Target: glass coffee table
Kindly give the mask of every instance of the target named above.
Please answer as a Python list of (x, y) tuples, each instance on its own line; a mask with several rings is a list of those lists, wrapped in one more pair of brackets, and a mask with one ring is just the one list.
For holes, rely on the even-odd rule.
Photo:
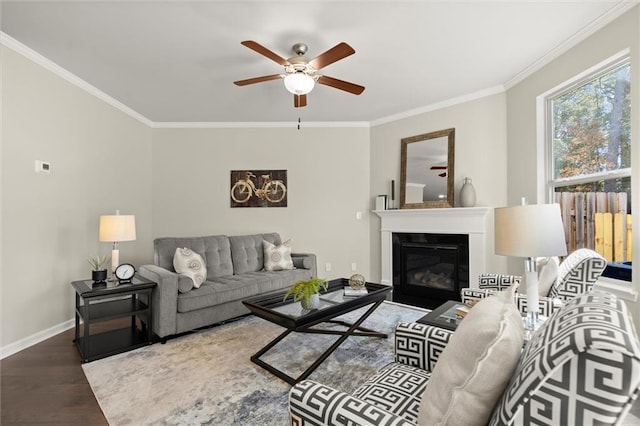
[[(329, 281), (327, 291), (320, 294), (320, 305), (318, 309), (310, 310), (303, 309), (300, 302), (293, 302), (291, 297), (283, 300), (286, 290), (269, 293), (244, 300), (243, 303), (254, 315), (279, 325), (286, 330), (253, 355), (251, 361), (270, 372), (291, 385), (305, 379), (350, 336), (364, 336), (386, 338), (387, 334), (379, 332), (360, 326), (386, 298), (387, 294), (391, 291), (392, 287), (368, 282), (364, 284), (369, 292), (365, 295), (354, 297), (344, 297), (344, 287), (348, 285), (348, 279), (341, 278)], [(315, 362), (296, 378), (290, 376), (259, 358), (292, 332), (324, 334), (332, 334), (340, 336)], [(354, 323), (333, 319), (342, 315), (368, 305), (372, 305)], [(344, 326), (346, 330), (333, 330), (312, 328), (316, 325), (328, 322)]]

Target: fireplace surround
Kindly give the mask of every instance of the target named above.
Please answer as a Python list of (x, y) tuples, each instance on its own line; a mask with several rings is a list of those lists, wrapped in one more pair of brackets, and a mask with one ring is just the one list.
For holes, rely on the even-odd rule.
[[(444, 298), (458, 299), (461, 286), (467, 285), (471, 288), (477, 288), (478, 275), (486, 271), (487, 233), (493, 229), (489, 225), (492, 221), (492, 209), (487, 207), (473, 207), (469, 208), (399, 209), (374, 211), (381, 219), (381, 283), (392, 286), (394, 282), (394, 234), (415, 234), (452, 235), (463, 236), (467, 238), (468, 267), (466, 281), (458, 282), (457, 287), (444, 289), (444, 293), (435, 294), (431, 296), (436, 303)], [(426, 303), (402, 292), (398, 294), (394, 288), (393, 294), (394, 300), (410, 304)], [(440, 253), (436, 251), (437, 256), (447, 257), (448, 252)], [(437, 269), (430, 274), (437, 275), (443, 272)], [(414, 247), (409, 246), (407, 249), (410, 253)], [(425, 238), (413, 236), (414, 239)], [(412, 256), (408, 261), (414, 261)], [(395, 248), (396, 253), (400, 248)], [(399, 258), (396, 254), (395, 261)], [(451, 243), (445, 242), (445, 246)]]

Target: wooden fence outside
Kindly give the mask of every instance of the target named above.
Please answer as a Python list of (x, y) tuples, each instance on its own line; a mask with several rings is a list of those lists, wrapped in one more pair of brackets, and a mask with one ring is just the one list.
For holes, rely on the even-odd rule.
[(595, 250), (611, 262), (631, 261), (632, 255), (632, 215), (627, 213), (627, 193), (582, 192), (555, 192), (555, 202), (560, 204), (563, 220), (568, 253), (580, 248), (589, 248)]

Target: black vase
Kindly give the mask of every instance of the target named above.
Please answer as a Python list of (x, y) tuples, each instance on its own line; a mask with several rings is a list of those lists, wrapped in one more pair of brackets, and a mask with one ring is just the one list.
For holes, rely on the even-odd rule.
[(92, 273), (92, 278), (95, 284), (101, 283), (105, 283), (106, 281), (107, 275), (107, 271), (108, 270), (105, 269), (101, 270), (93, 270)]

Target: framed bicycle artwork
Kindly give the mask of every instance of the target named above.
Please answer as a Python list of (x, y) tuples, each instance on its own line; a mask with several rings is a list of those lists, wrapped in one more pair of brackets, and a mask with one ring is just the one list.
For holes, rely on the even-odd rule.
[(232, 171), (230, 173), (230, 201), (231, 207), (287, 207), (287, 170), (252, 170)]

